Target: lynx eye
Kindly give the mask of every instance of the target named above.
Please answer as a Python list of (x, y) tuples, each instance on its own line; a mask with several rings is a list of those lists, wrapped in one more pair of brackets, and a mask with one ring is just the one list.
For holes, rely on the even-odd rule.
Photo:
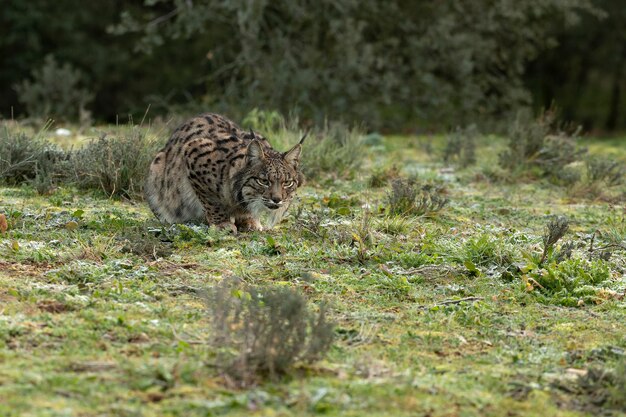
[(268, 187), (270, 186), (270, 182), (266, 179), (260, 178), (256, 178), (257, 183), (262, 186), (264, 187)]
[(288, 181), (283, 184), (285, 188), (292, 188), (295, 184), (295, 182), (293, 181)]

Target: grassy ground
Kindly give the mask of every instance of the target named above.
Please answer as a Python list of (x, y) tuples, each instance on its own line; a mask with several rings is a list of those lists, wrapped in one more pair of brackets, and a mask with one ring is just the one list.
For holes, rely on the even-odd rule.
[[(496, 162), (498, 150), (506, 144), (497, 138), (480, 139), (477, 167), (460, 170), (445, 168), (440, 161), (441, 138), (388, 137), (367, 147), (367, 162), (352, 180), (325, 180), (304, 187), (288, 218), (272, 231), (231, 236), (202, 226), (162, 228), (144, 204), (110, 200), (96, 194), (61, 187), (42, 197), (31, 188), (0, 188), (0, 211), (9, 219), (9, 230), (0, 237), (0, 416), (203, 416), (207, 415), (262, 416), (314, 415), (369, 416), (541, 416), (623, 415), (626, 408), (626, 337), (625, 288), (626, 252), (618, 246), (626, 240), (624, 188), (611, 189), (609, 198), (588, 199), (566, 188), (536, 181), (494, 182), (482, 173)], [(330, 302), (337, 338), (325, 360), (311, 365), (300, 365), (288, 376), (243, 390), (231, 388), (211, 364), (214, 353), (207, 344), (210, 320), (200, 291), (233, 274), (250, 283), (286, 285), (299, 289), (314, 303)], [(450, 201), (444, 209), (429, 216), (392, 215), (386, 200), (394, 165), (402, 176), (414, 175), (438, 188)], [(572, 226), (557, 247), (573, 242), (571, 259), (558, 260), (555, 251), (544, 265), (537, 265), (545, 226), (552, 215), (566, 215)], [(609, 143), (610, 153), (619, 158), (626, 156), (624, 140)], [(609, 245), (610, 257), (589, 249), (593, 235), (595, 248)], [(372, 173), (378, 172), (382, 187), (370, 187)], [(603, 145), (595, 140), (592, 152), (601, 154)]]

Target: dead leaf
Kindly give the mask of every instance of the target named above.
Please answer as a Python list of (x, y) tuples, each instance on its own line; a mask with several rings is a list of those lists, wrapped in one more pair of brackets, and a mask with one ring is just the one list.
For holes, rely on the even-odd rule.
[(162, 401), (165, 397), (165, 394), (158, 392), (151, 392), (146, 395), (146, 397), (147, 401), (152, 402), (158, 402)]
[(0, 214), (0, 233), (2, 233), (2, 234), (6, 232), (8, 228), (8, 223), (5, 214)]
[(82, 362), (78, 362), (72, 363), (69, 367), (70, 370), (76, 372), (102, 372), (111, 370), (116, 368), (117, 364), (113, 362), (103, 361), (86, 361)]
[(78, 227), (78, 223), (75, 221), (70, 221), (66, 223), (65, 228), (68, 230), (76, 230)]
[(51, 313), (61, 313), (70, 311), (74, 310), (70, 306), (64, 303), (54, 300), (43, 300), (39, 302), (38, 301), (37, 306), (40, 310)]

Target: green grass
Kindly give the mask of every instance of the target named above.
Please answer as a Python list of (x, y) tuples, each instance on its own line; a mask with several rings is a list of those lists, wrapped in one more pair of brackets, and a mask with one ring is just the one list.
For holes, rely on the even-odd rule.
[[(10, 229), (0, 237), (0, 416), (252, 416), (328, 415), (333, 416), (581, 416), (603, 412), (624, 415), (624, 380), (620, 370), (626, 369), (626, 278), (626, 224), (623, 198), (619, 204), (571, 196), (566, 189), (543, 181), (495, 182), (484, 174), (506, 142), (496, 138), (478, 138), (478, 165), (461, 170), (445, 169), (441, 162), (442, 137), (388, 137), (365, 148), (367, 158), (352, 180), (322, 179), (303, 188), (287, 219), (273, 230), (233, 236), (202, 226), (161, 227), (142, 202), (124, 202), (61, 187), (42, 197), (30, 186), (0, 189), (0, 212), (7, 215)], [(336, 326), (336, 341), (325, 359), (312, 365), (299, 364), (288, 376), (245, 389), (233, 389), (213, 366), (215, 355), (210, 346), (210, 320), (202, 291), (233, 275), (253, 285), (284, 285), (300, 290), (313, 304), (328, 303)], [(391, 214), (384, 205), (391, 183), (370, 189), (372, 173), (387, 172), (437, 185), (450, 201), (442, 210), (426, 217)], [(553, 253), (541, 267), (535, 261), (541, 256), (544, 227), (553, 215), (564, 215), (571, 221), (570, 230), (555, 248), (573, 242), (572, 259), (559, 261)], [(610, 153), (617, 159), (626, 156), (625, 140), (610, 142)], [(592, 234), (595, 249), (610, 245), (608, 260), (598, 259), (602, 251), (589, 252)], [(606, 192), (618, 197), (626, 192), (622, 184)], [(596, 377), (597, 369), (616, 377)], [(594, 142), (594, 154), (603, 148)]]

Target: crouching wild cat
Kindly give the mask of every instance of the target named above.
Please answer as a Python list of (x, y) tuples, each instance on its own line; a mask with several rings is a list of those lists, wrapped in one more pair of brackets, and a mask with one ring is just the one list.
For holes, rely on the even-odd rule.
[(204, 220), (210, 225), (237, 231), (261, 230), (260, 217), (264, 212), (269, 214), (269, 228), (280, 221), (295, 194), (296, 189), (303, 184), (304, 178), (299, 168), (301, 145), (305, 138), (306, 133), (296, 146), (284, 153), (274, 150), (265, 138), (251, 131), (247, 133), (231, 121), (220, 115), (208, 113), (194, 117), (177, 128), (165, 146), (152, 161), (145, 187), (145, 195), (151, 209), (162, 222), (179, 223), (191, 221)]

